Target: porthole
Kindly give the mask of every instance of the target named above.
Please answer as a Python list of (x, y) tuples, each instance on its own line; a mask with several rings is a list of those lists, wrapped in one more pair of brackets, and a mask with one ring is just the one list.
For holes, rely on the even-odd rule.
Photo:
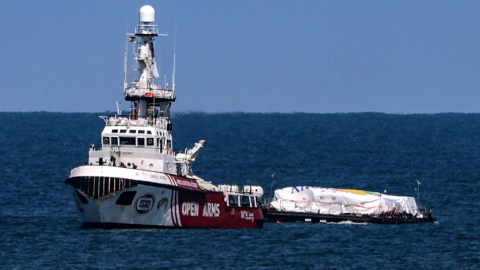
[(104, 137), (103, 139), (103, 143), (104, 145), (108, 145), (110, 142), (109, 137)]

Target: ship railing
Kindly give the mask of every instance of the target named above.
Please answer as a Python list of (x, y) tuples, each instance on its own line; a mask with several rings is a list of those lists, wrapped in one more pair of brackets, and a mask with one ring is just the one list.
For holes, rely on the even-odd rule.
[(256, 196), (251, 194), (237, 193), (224, 192), (224, 198), (225, 202), (228, 207), (240, 207), (253, 208), (257, 208), (261, 206), (260, 202)]
[(149, 25), (141, 24), (139, 25), (137, 25), (135, 29), (135, 34), (145, 34), (154, 35), (158, 35), (158, 25), (153, 25), (147, 24)]
[(138, 127), (155, 126), (167, 130), (171, 130), (171, 124), (168, 118), (164, 117), (156, 117), (150, 118), (147, 116), (136, 116), (134, 120), (128, 116), (114, 115), (109, 116), (98, 116), (105, 121), (106, 126), (133, 126)]
[(148, 97), (162, 99), (175, 99), (175, 92), (174, 90), (166, 89), (142, 89), (135, 87), (129, 87), (125, 89), (125, 96), (132, 97)]
[[(92, 152), (103, 151), (103, 147), (109, 147), (113, 149), (117, 152), (119, 151), (120, 147), (137, 147), (139, 146), (135, 144), (119, 145), (99, 145), (91, 144), (89, 147), (89, 151)], [(165, 154), (175, 156), (177, 155), (177, 152), (176, 152), (171, 149), (167, 149), (158, 145), (152, 146), (146, 146), (146, 148), (143, 144), (141, 147), (143, 149), (153, 149), (157, 152), (161, 154)], [(110, 161), (106, 161), (102, 164), (105, 165), (112, 165)], [(175, 161), (176, 164), (184, 164), (183, 161)], [(123, 165), (119, 164), (118, 165), (120, 168)], [(113, 166), (117, 166), (117, 165), (113, 165)]]

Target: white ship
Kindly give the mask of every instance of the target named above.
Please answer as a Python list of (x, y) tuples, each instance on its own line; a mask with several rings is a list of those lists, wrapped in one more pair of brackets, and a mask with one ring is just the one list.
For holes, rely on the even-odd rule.
[(170, 118), (170, 108), (176, 98), (174, 76), (172, 80), (172, 89), (162, 88), (153, 82), (158, 76), (154, 46), (155, 37), (159, 36), (158, 26), (154, 24), (155, 14), (153, 7), (147, 5), (140, 8), (140, 22), (135, 29), (135, 34), (128, 39), (135, 44), (135, 52), (133, 56), (134, 68), (137, 74), (130, 84), (125, 83), (124, 90), (125, 100), (133, 103), (128, 116), (122, 116), (120, 112), (110, 117), (102, 117), (105, 121), (106, 125), (101, 135), (101, 147), (90, 146), (88, 161), (86, 165), (74, 168), (66, 182), (72, 189), (80, 219), (84, 227), (118, 228), (145, 227), (228, 228), (261, 228), (264, 220), (259, 202), (264, 190), (259, 186), (246, 186), (242, 188), (232, 185), (223, 185), (217, 186), (193, 174), (192, 165), (205, 144), (203, 140), (198, 141), (193, 147), (179, 154), (173, 151), (172, 124)]

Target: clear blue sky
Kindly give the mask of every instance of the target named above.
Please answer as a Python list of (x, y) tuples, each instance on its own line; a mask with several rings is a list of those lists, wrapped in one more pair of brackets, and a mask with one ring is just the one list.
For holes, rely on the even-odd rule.
[[(480, 112), (480, 1), (210, 1), (126, 1), (55, 1), (5, 0), (0, 7), (0, 20), (2, 39), (0, 47), (1, 111), (101, 112), (115, 109), (115, 100), (123, 101), (123, 62), (126, 31), (132, 32), (138, 21), (138, 11), (143, 4), (150, 4), (156, 9), (156, 20), (161, 32), (170, 35), (157, 41), (157, 56), (165, 56), (161, 72), (171, 78), (175, 25), (177, 25), (176, 52), (176, 87), (177, 99), (171, 111), (236, 112), (310, 112), (321, 113), (344, 112), (426, 113), (449, 112)], [(127, 109), (130, 104), (124, 101), (121, 108)]]

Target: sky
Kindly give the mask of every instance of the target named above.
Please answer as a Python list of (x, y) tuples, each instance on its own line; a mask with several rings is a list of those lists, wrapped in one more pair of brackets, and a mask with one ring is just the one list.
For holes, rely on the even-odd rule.
[(4, 0), (0, 6), (0, 23), (2, 38), (0, 46), (1, 111), (99, 112), (116, 111), (115, 101), (121, 101), (121, 108), (127, 111), (131, 104), (123, 100), (124, 60), (127, 32), (132, 33), (138, 21), (140, 6), (148, 4), (154, 7), (160, 32), (169, 36), (157, 38), (156, 50), (160, 71), (171, 85), (174, 51), (176, 55), (176, 99), (171, 112), (289, 112), (321, 113), (376, 112), (401, 114), (455, 112), (480, 114), (480, 1), (303, 1), (269, 0), (221, 1), (203, 0), (149, 1), (115, 0), (54, 1)]

